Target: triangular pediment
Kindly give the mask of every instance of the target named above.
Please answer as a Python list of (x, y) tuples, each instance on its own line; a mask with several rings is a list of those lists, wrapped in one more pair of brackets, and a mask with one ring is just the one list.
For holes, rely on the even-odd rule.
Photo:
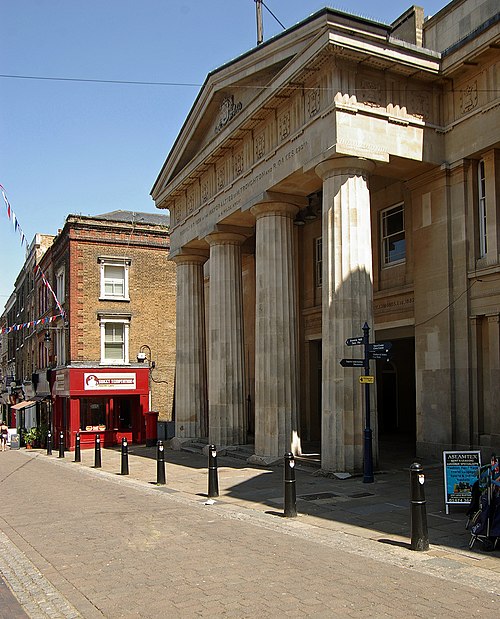
[(166, 186), (200, 154), (208, 149), (217, 147), (234, 125), (240, 112), (248, 109), (251, 103), (266, 92), (270, 92), (278, 77), (308, 49), (321, 33), (326, 33), (326, 9), (312, 16), (303, 22), (210, 73), (207, 77), (171, 150), (156, 182), (152, 193), (156, 193)]

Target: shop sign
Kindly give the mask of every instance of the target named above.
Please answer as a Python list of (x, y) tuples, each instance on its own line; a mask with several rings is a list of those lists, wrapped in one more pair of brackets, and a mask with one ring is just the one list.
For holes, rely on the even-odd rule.
[(473, 483), (478, 479), (479, 469), (481, 465), (480, 451), (444, 451), (443, 455), (445, 494), (446, 513), (448, 513), (448, 505), (453, 504), (459, 504), (468, 505), (471, 499), (471, 492)]
[(84, 373), (84, 390), (136, 390), (136, 373), (114, 373), (92, 372), (90, 373)]

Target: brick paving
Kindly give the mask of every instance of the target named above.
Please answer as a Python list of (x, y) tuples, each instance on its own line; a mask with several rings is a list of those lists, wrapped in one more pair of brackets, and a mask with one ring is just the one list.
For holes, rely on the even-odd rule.
[[(381, 474), (375, 484), (363, 484), (358, 477), (342, 481), (314, 476), (310, 471), (297, 471), (298, 499), (299, 518), (282, 518), (282, 471), (262, 469), (224, 459), (219, 460), (220, 496), (213, 505), (206, 505), (207, 478), (205, 457), (167, 450), (167, 485), (157, 487), (154, 449), (136, 448), (130, 456), (130, 476), (120, 476), (120, 452), (103, 449), (103, 469), (93, 469), (93, 451), (82, 452), (82, 464), (72, 463), (73, 453), (62, 459), (39, 452), (11, 451), (0, 455), (0, 484), (2, 500), (0, 510), (1, 574), (30, 617), (110, 617), (258, 617), (303, 615), (313, 617), (415, 617), (450, 617), (466, 612), (468, 616), (497, 617), (500, 599), (498, 592), (499, 554), (467, 550), (463, 513), (445, 515), (437, 502), (437, 489), (432, 487), (432, 477), (439, 478), (439, 469), (428, 472), (431, 551), (423, 553), (410, 551), (404, 532), (408, 519), (405, 472)], [(21, 564), (20, 589), (15, 590), (9, 568), (17, 562)], [(30, 606), (25, 595), (35, 600), (37, 606)]]

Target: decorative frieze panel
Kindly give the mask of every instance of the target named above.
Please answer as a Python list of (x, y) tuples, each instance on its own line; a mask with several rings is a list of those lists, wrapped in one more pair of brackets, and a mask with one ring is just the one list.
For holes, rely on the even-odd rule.
[(201, 204), (206, 203), (212, 196), (214, 192), (213, 189), (213, 180), (214, 172), (211, 166), (210, 169), (202, 176), (200, 189), (201, 193)]
[(221, 165), (217, 166), (216, 173), (216, 189), (217, 191), (221, 191), (223, 189), (227, 182), (226, 175), (226, 167), (225, 160)]
[(359, 102), (370, 107), (384, 107), (383, 100), (383, 94), (385, 91), (385, 85), (373, 78), (365, 77), (359, 77), (357, 89), (357, 98)]
[(242, 148), (234, 152), (233, 157), (233, 177), (235, 178), (242, 174), (244, 170), (244, 152)]
[(473, 80), (467, 84), (463, 85), (459, 90), (460, 113), (465, 114), (476, 108), (478, 104), (478, 89), (477, 80)]
[(284, 141), (291, 133), (291, 113), (289, 109), (281, 113), (278, 117), (278, 137), (280, 142)]
[(306, 107), (307, 117), (310, 118), (316, 115), (320, 110), (321, 101), (320, 96), (320, 90), (319, 86), (306, 90)]
[(408, 93), (408, 106), (407, 104), (408, 113), (412, 116), (424, 120), (429, 120), (431, 116), (431, 100), (430, 93), (420, 90), (416, 84), (412, 84)]
[(265, 131), (261, 131), (255, 138), (254, 143), (254, 150), (255, 160), (261, 159), (264, 155), (266, 151), (266, 142)]

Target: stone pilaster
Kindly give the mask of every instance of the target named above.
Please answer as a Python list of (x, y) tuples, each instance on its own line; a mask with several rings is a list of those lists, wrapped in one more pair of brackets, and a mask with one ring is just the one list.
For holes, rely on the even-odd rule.
[[(363, 459), (364, 400), (362, 387), (358, 380), (360, 373), (359, 369), (341, 367), (338, 362), (345, 357), (362, 357), (361, 347), (346, 348), (345, 339), (362, 335), (362, 326), (366, 321), (373, 330), (373, 290), (370, 212), (370, 199), (367, 176), (375, 165), (368, 160), (346, 157), (331, 159), (318, 165), (315, 172), (323, 179), (323, 220), (322, 349), (322, 468), (328, 471), (362, 470)], [(372, 409), (372, 428), (375, 424), (376, 416)]]
[(500, 415), (498, 411), (498, 388), (500, 377), (500, 316), (497, 314), (487, 316), (488, 357), (489, 377), (489, 388), (486, 393), (490, 397), (485, 398), (485, 421), (491, 435), (491, 446), (497, 445), (500, 438)]
[(286, 452), (300, 453), (298, 409), (297, 309), (296, 272), (294, 256), (294, 231), (293, 220), (299, 208), (292, 204), (271, 202), (256, 205), (251, 210), (256, 218), (256, 317), (255, 370), (255, 456), (252, 460), (274, 461), (282, 458)]
[(246, 239), (242, 234), (217, 232), (207, 236), (205, 240), (210, 244), (209, 342), (209, 441), (219, 447), (245, 443), (247, 439), (247, 420), (246, 415), (243, 316), (241, 261), (241, 243)]
[(176, 264), (177, 291), (176, 310), (176, 374), (175, 397), (175, 435), (177, 439), (206, 437), (208, 432), (207, 380), (206, 361), (205, 306), (203, 265), (208, 255), (187, 255), (181, 254), (172, 259)]

